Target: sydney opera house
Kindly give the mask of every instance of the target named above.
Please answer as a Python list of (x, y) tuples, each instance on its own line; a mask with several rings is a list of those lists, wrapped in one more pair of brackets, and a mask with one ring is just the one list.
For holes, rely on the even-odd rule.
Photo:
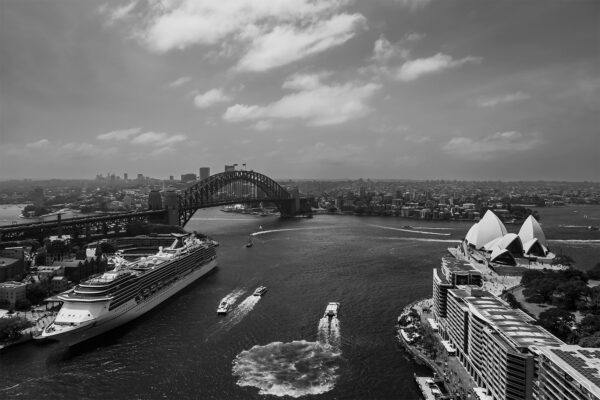
[(532, 261), (542, 263), (551, 262), (555, 255), (549, 251), (544, 233), (540, 225), (534, 217), (530, 215), (521, 226), (518, 234), (508, 232), (501, 220), (489, 209), (480, 221), (474, 224), (467, 233), (465, 238), (459, 247), (451, 250), (452, 254), (459, 259), (470, 259), (482, 263), (493, 263), (514, 266)]

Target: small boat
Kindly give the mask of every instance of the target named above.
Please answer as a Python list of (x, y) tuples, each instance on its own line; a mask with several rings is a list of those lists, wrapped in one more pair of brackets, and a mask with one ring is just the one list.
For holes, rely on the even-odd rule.
[(401, 227), (404, 229), (413, 229), (412, 226), (408, 225), (406, 225)]
[(325, 310), (324, 316), (330, 318), (337, 317), (338, 311), (340, 304), (339, 302), (329, 302)]
[(262, 296), (267, 290), (268, 289), (264, 286), (260, 286), (254, 291), (253, 295), (256, 296)]
[(248, 241), (245, 246), (247, 248), (252, 247), (253, 245), (252, 235), (250, 235)]
[(222, 301), (218, 307), (217, 311), (217, 315), (226, 315), (229, 310), (230, 304), (226, 301)]

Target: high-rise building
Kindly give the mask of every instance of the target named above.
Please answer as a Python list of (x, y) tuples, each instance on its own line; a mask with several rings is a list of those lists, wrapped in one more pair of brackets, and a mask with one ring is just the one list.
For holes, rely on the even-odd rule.
[(185, 183), (196, 181), (196, 174), (192, 173), (181, 174), (181, 181)]
[(35, 206), (36, 210), (36, 211), (43, 207), (45, 202), (44, 196), (44, 192), (43, 188), (39, 187), (35, 187), (33, 191), (32, 196), (33, 205)]
[(128, 179), (128, 173), (124, 173), (124, 178), (123, 178), (126, 182)]
[(202, 180), (207, 179), (210, 175), (210, 168), (208, 167), (201, 167), (199, 170), (199, 179)]

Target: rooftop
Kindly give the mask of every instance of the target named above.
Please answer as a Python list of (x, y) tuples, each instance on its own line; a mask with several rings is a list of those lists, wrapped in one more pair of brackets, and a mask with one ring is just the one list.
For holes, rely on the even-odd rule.
[(442, 257), (442, 268), (445, 268), (451, 272), (467, 272), (480, 273), (470, 262), (456, 259), (452, 257)]
[(520, 310), (507, 307), (504, 302), (487, 292), (482, 290), (473, 291), (466, 287), (461, 287), (452, 291), (457, 295), (463, 298), (472, 313), (487, 321), (491, 328), (497, 331), (502, 335), (516, 348), (529, 348), (530, 346), (559, 345), (564, 344), (560, 340), (538, 325), (535, 325), (535, 320)]
[(554, 363), (571, 376), (580, 384), (587, 388), (594, 395), (600, 397), (600, 349), (596, 348), (583, 348), (577, 345), (562, 345), (557, 347), (540, 347), (539, 350)]

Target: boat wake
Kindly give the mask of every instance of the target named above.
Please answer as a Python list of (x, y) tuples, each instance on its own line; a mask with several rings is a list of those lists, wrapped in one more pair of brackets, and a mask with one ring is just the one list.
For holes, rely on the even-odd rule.
[(341, 357), (340, 353), (335, 351), (332, 346), (318, 342), (310, 342), (301, 340), (286, 343), (278, 342), (273, 342), (263, 346), (256, 345), (249, 350), (241, 351), (233, 361), (233, 375), (238, 377), (237, 384), (242, 387), (249, 386), (258, 388), (261, 395), (288, 396), (296, 398), (303, 396), (320, 394), (332, 390), (336, 381)]
[(454, 230), (458, 228), (448, 227), (437, 227), (419, 226), (412, 226), (413, 229), (418, 229), (437, 230)]
[(239, 323), (248, 313), (250, 313), (255, 306), (260, 300), (261, 296), (250, 295), (245, 299), (231, 312), (231, 316), (226, 320), (225, 319), (223, 328), (227, 330)]
[(556, 239), (552, 240), (548, 240), (548, 242), (562, 244), (576, 244), (583, 245), (596, 246), (600, 245), (600, 239), (591, 239), (585, 240), (581, 239)]
[(220, 303), (227, 302), (227, 304), (232, 305), (236, 302), (238, 298), (244, 294), (246, 290), (242, 288), (239, 288), (234, 290), (223, 298)]
[(412, 229), (408, 229), (389, 227), (377, 225), (370, 225), (370, 226), (378, 228), (392, 230), (405, 232), (412, 233), (417, 233), (430, 235), (443, 236), (449, 236), (452, 234), (448, 233), (431, 232), (425, 231), (421, 231)]
[(331, 228), (329, 227), (308, 227), (304, 228), (288, 228), (272, 230), (264, 230), (252, 233), (251, 236), (256, 236), (271, 233), (281, 232), (290, 231), (311, 230), (320, 229)]
[(323, 317), (319, 322), (317, 334), (317, 340), (323, 344), (327, 344), (331, 346), (339, 351), (341, 347), (341, 339), (340, 322), (338, 318), (334, 317), (331, 318), (327, 317)]
[(335, 317), (323, 317), (319, 322), (317, 332), (317, 342), (312, 342), (301, 340), (286, 343), (280, 342), (273, 342), (263, 346), (255, 345), (249, 350), (243, 351), (237, 355), (233, 362), (232, 374), (238, 378), (237, 384), (242, 387), (249, 386), (258, 388), (261, 395), (288, 396), (296, 398), (308, 395), (315, 395), (327, 392), (333, 389), (338, 376), (337, 372), (341, 363), (341, 334), (339, 320)]

